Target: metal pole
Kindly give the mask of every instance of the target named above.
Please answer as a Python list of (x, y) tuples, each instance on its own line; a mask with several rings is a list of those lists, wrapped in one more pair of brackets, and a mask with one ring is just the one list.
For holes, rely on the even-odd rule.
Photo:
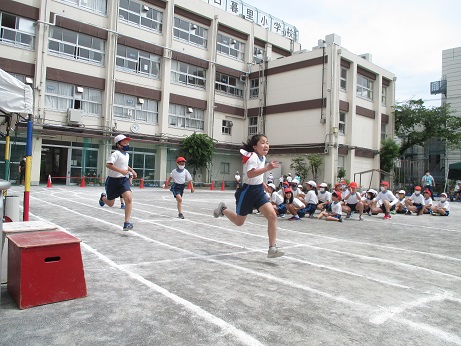
[(30, 184), (31, 174), (32, 152), (32, 139), (33, 121), (33, 117), (30, 113), (27, 125), (26, 151), (25, 178), (25, 184), (23, 210), (23, 221), (29, 221), (30, 197)]

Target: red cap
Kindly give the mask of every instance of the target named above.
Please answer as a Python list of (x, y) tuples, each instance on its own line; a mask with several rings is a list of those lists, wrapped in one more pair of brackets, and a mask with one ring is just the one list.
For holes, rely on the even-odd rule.
[(353, 188), (357, 188), (357, 183), (355, 182), (351, 182), (349, 185), (349, 187)]
[(285, 193), (293, 193), (293, 190), (291, 188), (287, 188), (283, 191), (285, 191)]
[(283, 182), (283, 185), (287, 186), (291, 185), (287, 182)]
[(388, 188), (389, 184), (389, 183), (385, 181), (384, 181), (380, 184), (383, 186), (387, 186)]
[(419, 186), (415, 186), (415, 190), (417, 190), (421, 191), (421, 187)]
[(178, 163), (182, 161), (186, 162), (186, 159), (183, 157), (179, 157), (176, 159), (176, 163)]
[(430, 190), (427, 189), (423, 192), (429, 194), (430, 194)]
[(342, 194), (338, 191), (335, 191), (331, 194), (334, 196), (335, 194), (340, 201), (342, 198)]

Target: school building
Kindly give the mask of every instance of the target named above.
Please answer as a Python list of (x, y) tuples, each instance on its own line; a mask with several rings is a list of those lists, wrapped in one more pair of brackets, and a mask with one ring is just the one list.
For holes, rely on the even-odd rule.
[[(279, 174), (288, 174), (292, 158), (317, 153), (323, 155), (324, 162), (320, 170), (319, 181), (335, 182), (338, 168), (345, 168), (347, 179), (353, 179), (354, 173), (379, 168), (379, 152), (382, 138), (393, 138), (394, 126), (392, 111), (396, 78), (393, 74), (372, 63), (370, 54), (357, 55), (342, 47), (340, 35), (330, 34), (311, 49), (301, 49), (298, 30), (269, 12), (264, 12), (238, 0), (117, 0), (1, 0), (0, 5), (0, 68), (32, 86), (34, 93), (34, 112), (32, 168), (31, 184), (46, 183), (49, 174), (55, 183), (76, 184), (81, 176), (98, 178), (106, 176), (105, 163), (113, 147), (112, 137), (121, 132), (132, 138), (130, 145), (131, 164), (140, 177), (155, 184), (163, 182), (174, 167), (181, 140), (194, 132), (207, 134), (216, 141), (217, 152), (209, 169), (196, 172), (195, 182), (232, 181), (236, 170), (242, 170), (238, 149), (248, 136), (260, 132), (267, 134), (271, 146), (270, 157), (283, 163)], [(20, 117), (11, 127), (11, 179), (15, 179), (19, 159), (24, 154), (26, 127), (25, 120)], [(5, 143), (0, 137), (0, 150), (4, 151)], [(379, 177), (376, 173), (373, 184), (377, 186)]]

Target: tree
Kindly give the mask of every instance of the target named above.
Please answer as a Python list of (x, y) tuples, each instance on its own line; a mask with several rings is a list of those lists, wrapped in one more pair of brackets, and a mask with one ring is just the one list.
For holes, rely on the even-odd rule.
[(400, 147), (399, 155), (402, 156), (406, 150), (415, 145), (423, 145), (428, 139), (444, 139), (449, 147), (459, 147), (461, 143), (461, 117), (455, 116), (450, 109), (450, 105), (446, 104), (439, 107), (426, 107), (423, 100), (410, 100), (403, 103), (399, 103), (394, 107), (395, 123), (395, 134), (402, 139), (402, 143)]
[(184, 156), (186, 157), (188, 166), (193, 167), (193, 175), (195, 175), (197, 169), (208, 168), (212, 161), (212, 159), (215, 149), (215, 142), (212, 138), (205, 134), (198, 134), (194, 132), (193, 134), (189, 136), (182, 140), (181, 145), (181, 150)]
[(381, 142), (380, 159), (380, 166), (381, 170), (392, 173), (394, 166), (395, 159), (399, 157), (400, 146), (392, 139), (388, 139)]
[(292, 159), (292, 163), (290, 165), (290, 169), (294, 170), (297, 174), (298, 173), (301, 179), (301, 183), (304, 181), (307, 176), (309, 172), (309, 168), (308, 168), (306, 163), (305, 158), (300, 156)]
[(323, 156), (319, 154), (311, 154), (307, 156), (309, 163), (309, 167), (312, 172), (314, 181), (317, 181), (318, 177), (318, 171), (319, 167), (323, 164)]
[(341, 179), (345, 178), (346, 174), (346, 170), (342, 167), (340, 167), (339, 169), (338, 167), (337, 176), (338, 180), (343, 180)]

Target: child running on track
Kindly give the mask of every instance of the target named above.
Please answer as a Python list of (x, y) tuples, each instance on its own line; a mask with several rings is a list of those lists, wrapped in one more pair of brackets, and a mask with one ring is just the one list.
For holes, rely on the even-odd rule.
[(191, 182), (191, 194), (195, 191), (192, 180), (192, 177), (190, 173), (185, 167), (186, 159), (183, 157), (178, 157), (176, 161), (178, 167), (172, 171), (169, 178), (165, 184), (164, 188), (168, 188), (170, 181), (173, 180), (174, 182), (170, 189), (175, 197), (177, 202), (178, 218), (183, 219), (185, 218), (182, 212), (182, 198), (186, 182)]
[(267, 137), (262, 134), (257, 134), (248, 139), (240, 151), (244, 168), (243, 184), (242, 188), (238, 189), (235, 194), (236, 202), (236, 212), (230, 211), (222, 201), (213, 212), (215, 218), (225, 216), (237, 226), (243, 225), (248, 214), (251, 214), (254, 208), (258, 209), (268, 220), (268, 228), (269, 248), (267, 256), (269, 258), (279, 257), (284, 255), (284, 251), (276, 246), (276, 238), (277, 218), (276, 213), (265, 193), (263, 177), (264, 173), (280, 166), (278, 162), (272, 161), (267, 165), (265, 163), (267, 154), (269, 150), (269, 143)]
[(132, 168), (128, 166), (129, 160), (129, 143), (130, 139), (121, 133), (114, 138), (114, 142), (117, 150), (112, 153), (106, 164), (106, 166), (109, 170), (105, 185), (106, 189), (106, 193), (101, 193), (99, 204), (102, 208), (106, 204), (111, 208), (114, 204), (116, 199), (121, 196), (124, 200), (125, 204), (125, 221), (123, 227), (124, 232), (132, 229), (134, 225), (130, 222), (130, 218), (132, 209), (132, 192), (130, 186), (129, 174), (131, 173), (134, 178), (136, 178), (137, 174)]

